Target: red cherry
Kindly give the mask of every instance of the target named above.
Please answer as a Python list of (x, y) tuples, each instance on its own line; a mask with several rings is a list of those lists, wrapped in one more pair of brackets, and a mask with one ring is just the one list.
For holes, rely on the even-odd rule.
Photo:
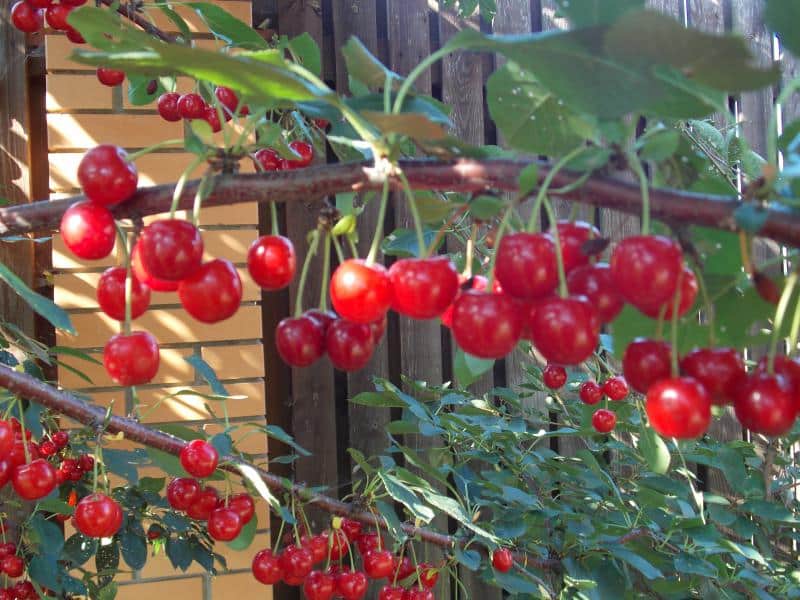
[(113, 381), (122, 386), (134, 386), (150, 382), (158, 372), (160, 360), (158, 343), (153, 335), (145, 331), (135, 331), (129, 335), (119, 334), (112, 336), (106, 344), (103, 351), (103, 362), (106, 370)]
[(10, 422), (2, 420), (0, 420), (0, 457), (4, 457), (12, 450), (15, 440), (15, 435), (14, 430)]
[(363, 534), (356, 539), (355, 542), (359, 552), (363, 557), (369, 552), (385, 547), (376, 531)]
[(69, 26), (67, 30), (65, 31), (67, 39), (71, 42), (75, 44), (82, 44), (86, 43), (85, 40), (78, 30), (70, 26)]
[(254, 154), (254, 158), (258, 165), (265, 171), (276, 171), (281, 169), (281, 159), (277, 152), (271, 149), (265, 148), (261, 148)]
[(25, 565), (23, 560), (20, 556), (12, 555), (3, 558), (0, 562), (0, 570), (6, 575), (11, 578), (15, 578), (19, 577), (23, 574)]
[(339, 560), (348, 554), (350, 549), (349, 540), (344, 532), (340, 530), (334, 530), (331, 532), (325, 532), (331, 537), (330, 548), (330, 554), (331, 560)]
[(201, 487), (198, 481), (192, 478), (177, 478), (172, 480), (167, 487), (166, 494), (167, 499), (170, 505), (177, 510), (186, 510), (199, 498), (201, 491)]
[(295, 275), (296, 267), (296, 258), (292, 242), (288, 238), (277, 235), (265, 235), (255, 240), (249, 249), (247, 257), (247, 268), (254, 282), (262, 288), (269, 291), (279, 290), (287, 287)]
[(505, 292), (515, 297), (529, 300), (546, 296), (556, 288), (558, 281), (558, 275), (554, 244), (549, 235), (520, 232), (504, 236), (501, 240), (495, 259), (495, 275)]
[(380, 551), (376, 550), (372, 550), (362, 555), (364, 572), (365, 571), (367, 576), (373, 579), (380, 579), (390, 577), (394, 571), (394, 561), (392, 553), (387, 550)]
[(278, 559), (270, 549), (265, 549), (258, 552), (253, 559), (251, 568), (254, 578), (261, 583), (267, 585), (273, 585), (279, 582), (283, 579), (283, 572), (279, 564)]
[(380, 589), (379, 596), (379, 600), (403, 600), (404, 592), (405, 592), (404, 588), (398, 586), (394, 586), (387, 584)]
[(304, 315), (317, 321), (322, 328), (324, 334), (326, 334), (329, 326), (338, 318), (336, 314), (331, 311), (323, 311), (319, 309), (312, 309), (305, 312)]
[(584, 221), (577, 221), (573, 222), (565, 221), (559, 221), (557, 225), (565, 273), (569, 274), (573, 269), (589, 264), (590, 256), (583, 252), (584, 244), (590, 240), (597, 239), (601, 237), (600, 231), (594, 226)]
[(597, 409), (592, 416), (592, 424), (595, 430), (600, 433), (610, 433), (615, 427), (617, 418), (615, 413), (606, 409)]
[(680, 368), (682, 373), (699, 381), (706, 389), (714, 404), (723, 405), (732, 403), (733, 399), (746, 376), (744, 364), (742, 358), (738, 352), (731, 348), (703, 348), (693, 350), (681, 359)]
[(36, 459), (29, 463), (17, 466), (12, 473), (11, 480), (12, 485), (17, 495), (26, 500), (36, 500), (49, 495), (56, 486), (56, 479), (55, 470), (51, 464), (42, 459)]
[(389, 273), (393, 293), (391, 307), (397, 312), (415, 319), (429, 319), (441, 315), (454, 300), (459, 290), (458, 283), (458, 275), (452, 262), (445, 255), (421, 259), (407, 258), (398, 260), (390, 266)]
[(285, 170), (291, 170), (308, 166), (313, 161), (314, 153), (313, 145), (303, 141), (295, 140), (290, 143), (289, 147), (301, 158), (297, 159), (283, 159), (281, 162), (281, 168)]
[[(694, 271), (684, 266), (682, 275), (680, 277), (680, 286), (681, 294), (679, 299), (678, 316), (683, 316), (691, 309), (695, 302), (698, 291), (698, 284)], [(637, 308), (646, 315), (657, 320), (662, 313), (665, 320), (672, 319), (673, 312), (675, 293), (667, 301), (654, 305), (638, 305)]]
[(107, 208), (89, 201), (82, 201), (71, 205), (63, 214), (60, 225), (61, 236), (64, 243), (71, 252), (80, 258), (90, 260), (102, 259), (109, 255), (113, 249), (116, 237), (116, 230), (113, 216)]
[(186, 511), (188, 516), (193, 519), (200, 521), (207, 521), (212, 513), (219, 505), (219, 497), (216, 489), (206, 485), (200, 492), (197, 498), (189, 507)]
[(216, 133), (221, 131), (222, 127), (218, 112), (215, 106), (207, 106), (204, 112), (203, 118), (211, 127), (212, 132)]
[(340, 527), (347, 537), (349, 542), (353, 542), (360, 537), (363, 525), (362, 527), (362, 522), (347, 518), (342, 519)]
[(218, 465), (219, 455), (214, 446), (203, 440), (198, 439), (190, 441), (180, 452), (180, 462), (186, 472), (195, 477), (200, 478), (205, 478), (211, 476), (215, 471)]
[(52, 439), (58, 448), (60, 450), (66, 447), (69, 443), (69, 433), (65, 431), (58, 431), (52, 434)]
[(598, 264), (581, 266), (569, 273), (567, 280), (569, 293), (573, 295), (583, 295), (587, 297), (596, 310), (601, 323), (609, 323), (615, 319), (624, 306), (624, 299), (617, 291), (611, 275), (610, 267), (604, 263), (596, 263)]
[(92, 455), (84, 454), (79, 457), (78, 464), (79, 468), (84, 472), (88, 472), (93, 470), (94, 466), (94, 458)]
[(492, 565), (498, 572), (506, 573), (510, 571), (514, 563), (514, 558), (512, 552), (505, 548), (501, 548), (492, 552)]
[(556, 297), (539, 302), (529, 321), (534, 344), (539, 351), (548, 361), (566, 365), (578, 364), (590, 357), (599, 342), (600, 324), (594, 309), (585, 297), (578, 296), (565, 298)]
[(16, 554), (17, 548), (15, 544), (10, 542), (6, 542), (4, 543), (0, 543), (0, 559)]
[(209, 535), (214, 539), (218, 541), (231, 541), (237, 537), (241, 531), (243, 524), (238, 512), (230, 508), (221, 507), (214, 510), (209, 517), (207, 526)]
[(13, 471), (15, 466), (9, 458), (0, 458), (0, 488), (3, 488), (11, 479)]
[(143, 265), (141, 257), (140, 245), (138, 242), (134, 245), (131, 257), (131, 268), (136, 279), (149, 288), (154, 291), (169, 292), (178, 290), (179, 282), (166, 280), (155, 277), (148, 272)]
[(421, 588), (414, 587), (410, 589), (405, 591), (403, 595), (403, 600), (435, 600), (435, 597), (432, 591), (426, 588)]
[(764, 373), (753, 373), (740, 385), (734, 399), (734, 407), (737, 418), (743, 426), (753, 432), (769, 436), (778, 436), (783, 435), (791, 429), (797, 416), (798, 406), (792, 394), (789, 381), (781, 375), (771, 375)]
[(334, 597), (335, 589), (335, 582), (334, 577), (326, 573), (319, 571), (312, 571), (305, 579), (303, 583), (303, 588), (305, 595), (308, 600), (329, 600)]
[(252, 496), (246, 493), (239, 493), (231, 496), (228, 500), (228, 507), (237, 512), (241, 520), (242, 526), (250, 522), (255, 514), (255, 504)]
[(419, 582), (427, 589), (432, 589), (437, 583), (439, 575), (439, 570), (434, 568), (433, 566), (427, 563), (420, 563), (417, 570)]
[(508, 295), (502, 294), (467, 291), (462, 293), (454, 305), (452, 330), (457, 343), (464, 351), (480, 358), (500, 358), (510, 353), (520, 338), (523, 326), (523, 316), (516, 301)]
[(196, 272), (200, 268), (204, 247), (202, 237), (198, 229), (190, 222), (179, 219), (163, 219), (154, 222), (143, 229), (137, 243), (139, 249), (142, 265), (148, 273), (157, 278), (169, 281), (177, 281), (182, 280)]
[(623, 377), (616, 376), (610, 378), (605, 381), (602, 387), (603, 393), (613, 401), (620, 401), (627, 397), (629, 390), (627, 383)]
[(339, 265), (332, 276), (330, 284), (330, 293), (333, 307), (342, 318), (352, 322), (367, 324), (381, 319), (389, 309), (392, 299), (392, 288), (388, 272), (383, 265), (376, 263), (369, 265), (361, 259), (348, 259)]
[(322, 326), (316, 319), (305, 315), (298, 317), (291, 317), (281, 320), (275, 330), (275, 341), (278, 352), (284, 362), (292, 367), (306, 367), (317, 361), (325, 352), (325, 339)]
[(342, 319), (338, 319), (329, 326), (325, 340), (325, 348), (331, 361), (336, 368), (343, 371), (357, 371), (364, 367), (370, 360), (374, 351), (374, 343), (372, 331), (369, 324), (356, 323)]
[(230, 261), (223, 259), (215, 259), (205, 263), (190, 276), (180, 282), (178, 290), (178, 294), (182, 305), (187, 312), (197, 320), (206, 323), (215, 323), (231, 317), (239, 308), (242, 296), (242, 287), (241, 280), (234, 266)]
[(415, 572), (415, 568), (408, 556), (403, 556), (402, 561), (396, 557), (394, 559), (394, 570), (396, 574), (395, 580), (399, 581), (404, 580)]
[[(797, 358), (792, 358), (782, 355), (777, 355), (774, 359), (774, 363), (773, 368), (774, 374), (784, 377), (791, 393), (796, 394), (800, 393), (800, 362)], [(768, 357), (765, 356), (760, 359), (755, 368), (755, 372), (762, 373), (768, 373)]]
[(161, 95), (157, 101), (157, 109), (161, 117), (165, 120), (171, 122), (175, 122), (180, 121), (182, 117), (178, 104), (180, 98), (180, 94), (173, 92), (169, 92)]
[[(124, 267), (112, 267), (103, 272), (99, 280), (96, 291), (98, 303), (102, 311), (114, 319), (121, 321), (125, 321), (125, 282), (127, 273)], [(132, 275), (131, 304), (131, 318), (137, 318), (145, 312), (150, 303), (150, 289)]]
[(24, 1), (19, 1), (14, 4), (11, 9), (11, 19), (14, 27), (23, 32), (28, 33), (33, 33), (42, 29), (44, 24), (44, 11), (39, 9), (34, 9), (31, 5)]
[(372, 333), (373, 344), (376, 346), (380, 343), (386, 331), (388, 324), (388, 320), (386, 315), (381, 319), (369, 324), (370, 329)]
[(239, 103), (238, 97), (232, 89), (222, 86), (217, 86), (214, 91), (215, 95), (224, 108), (225, 119), (230, 120), (231, 116), (235, 114)]
[(39, 444), (39, 449), (41, 456), (46, 457), (50, 457), (55, 455), (58, 450), (55, 444), (50, 440), (44, 440)]
[(12, 595), (15, 600), (37, 600), (38, 595), (33, 585), (30, 581), (24, 581), (16, 584), (12, 589)]
[(612, 254), (610, 264), (612, 276), (618, 290), (627, 301), (637, 306), (642, 305), (648, 306), (657, 305), (673, 297), (683, 265), (680, 247), (670, 239), (660, 236), (633, 236), (624, 239), (617, 245)]
[(640, 393), (645, 394), (651, 386), (659, 380), (670, 377), (671, 371), (671, 346), (666, 342), (642, 338), (638, 338), (628, 345), (623, 356), (623, 372), (626, 382), (635, 390)]
[(76, 528), (86, 536), (96, 538), (104, 538), (113, 536), (121, 527), (123, 516), (122, 509), (116, 501), (102, 493), (96, 493), (85, 497), (79, 501), (75, 509), (74, 518)]
[(182, 118), (187, 119), (202, 119), (204, 118), (207, 105), (204, 99), (199, 94), (193, 93), (189, 93), (180, 96), (177, 105)]
[(47, 8), (45, 15), (48, 24), (55, 30), (66, 31), (69, 27), (67, 19), (72, 9), (71, 7), (62, 3), (60, 4), (54, 4)]
[(366, 594), (369, 584), (367, 577), (362, 571), (345, 571), (336, 578), (336, 592), (346, 600), (361, 600)]
[(651, 386), (646, 395), (646, 411), (652, 427), (661, 435), (681, 439), (692, 439), (701, 436), (708, 428), (711, 418), (711, 401), (704, 387), (695, 379), (688, 377), (674, 377), (659, 380)]
[(317, 535), (312, 537), (304, 536), (301, 540), (302, 545), (311, 552), (314, 563), (316, 564), (325, 560), (328, 555), (328, 535)]
[(555, 390), (559, 389), (565, 385), (567, 378), (566, 370), (561, 365), (548, 364), (543, 371), (543, 382), (547, 388)]
[(96, 74), (99, 82), (105, 86), (114, 87), (121, 85), (125, 78), (125, 73), (124, 71), (101, 67), (97, 67)]
[[(460, 296), (462, 292), (462, 287), (468, 283), (467, 278), (459, 274), (459, 290), (454, 300), (440, 316), (441, 322), (445, 327), (452, 328), (452, 318), (455, 302)], [(483, 275), (475, 275), (470, 278), (469, 283), (469, 289), (476, 291), (485, 291), (489, 282)], [(499, 292), (501, 288), (495, 279), (494, 286), (495, 292)]]
[(278, 559), (279, 563), (285, 578), (304, 578), (311, 572), (313, 565), (313, 558), (311, 554), (307, 549), (296, 546), (289, 546), (283, 550)]
[(102, 144), (88, 151), (81, 160), (77, 173), (79, 182), (87, 198), (96, 203), (106, 206), (115, 205), (128, 199), (136, 192), (138, 181), (138, 173), (134, 164), (127, 160), (127, 153), (120, 147), (108, 144)]
[(589, 405), (593, 405), (599, 403), (603, 396), (602, 388), (594, 381), (586, 381), (581, 386), (579, 392), (579, 396), (582, 402)]

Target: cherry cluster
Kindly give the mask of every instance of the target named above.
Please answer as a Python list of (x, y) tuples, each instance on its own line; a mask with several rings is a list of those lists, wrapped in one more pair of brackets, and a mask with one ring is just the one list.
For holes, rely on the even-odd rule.
[(45, 18), (49, 26), (55, 30), (64, 31), (67, 37), (72, 43), (79, 44), (86, 42), (79, 32), (70, 25), (66, 20), (73, 9), (86, 3), (87, 0), (61, 0), (57, 3), (52, 0), (20, 0), (11, 7), (11, 21), (18, 30), (27, 33), (33, 33), (43, 30)]
[[(220, 113), (215, 105), (208, 104), (200, 94), (194, 92), (183, 94), (169, 92), (161, 95), (157, 101), (157, 109), (160, 116), (166, 121), (173, 122), (184, 120), (193, 120), (197, 119), (204, 120), (211, 126), (213, 132), (221, 131)], [(227, 122), (236, 115), (246, 116), (250, 113), (247, 105), (241, 105), (238, 97), (234, 91), (224, 86), (215, 87), (214, 93), (221, 109), (224, 118)]]

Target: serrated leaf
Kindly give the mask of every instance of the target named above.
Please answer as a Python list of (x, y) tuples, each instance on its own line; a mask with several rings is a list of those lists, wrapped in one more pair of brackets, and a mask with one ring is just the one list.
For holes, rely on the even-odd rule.
[(186, 571), (193, 561), (192, 547), (188, 540), (182, 537), (171, 537), (167, 539), (166, 548), (166, 553), (174, 568)]
[(428, 524), (435, 516), (434, 511), (420, 500), (411, 489), (391, 474), (379, 472), (378, 474), (386, 489), (390, 496), (396, 501), (404, 505), (411, 513), (416, 518)]
[(4, 264), (0, 263), (0, 278), (32, 308), (35, 312), (43, 317), (55, 327), (72, 334), (76, 333), (67, 313), (49, 299), (37, 293), (28, 287), (23, 280)]

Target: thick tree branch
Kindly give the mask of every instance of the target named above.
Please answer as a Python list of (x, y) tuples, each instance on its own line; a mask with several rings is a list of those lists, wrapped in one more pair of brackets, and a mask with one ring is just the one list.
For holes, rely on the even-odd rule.
[[(350, 163), (318, 166), (294, 171), (264, 174), (218, 176), (212, 193), (204, 202), (204, 207), (250, 202), (307, 202), (339, 192), (373, 190), (382, 187), (382, 174), (370, 164)], [(462, 159), (453, 161), (410, 160), (399, 162), (413, 189), (441, 191), (477, 192), (492, 190), (513, 192), (518, 190), (518, 176), (530, 162), (518, 160), (481, 160)], [(735, 212), (743, 203), (735, 198), (693, 193), (667, 189), (653, 189), (650, 195), (652, 217), (672, 223), (700, 225), (730, 231), (738, 231)], [(559, 197), (574, 201), (634, 214), (640, 213), (641, 201), (638, 185), (599, 175), (589, 178), (583, 186)], [(0, 209), (0, 236), (15, 235), (37, 231), (55, 230), (66, 207), (84, 197), (77, 196), (50, 202), (40, 202)], [(171, 202), (174, 186), (170, 184), (140, 189), (134, 197), (113, 211), (118, 218), (129, 218), (166, 212)], [(789, 246), (800, 246), (800, 214), (777, 208), (765, 209), (766, 219), (758, 234)], [(181, 209), (191, 208), (199, 181), (187, 183), (180, 200)], [(560, 171), (553, 180), (552, 188), (562, 187), (574, 182), (580, 175)], [(549, 171), (548, 166), (542, 163), (539, 173), (540, 181)], [(393, 180), (393, 185), (399, 189), (399, 181)]]

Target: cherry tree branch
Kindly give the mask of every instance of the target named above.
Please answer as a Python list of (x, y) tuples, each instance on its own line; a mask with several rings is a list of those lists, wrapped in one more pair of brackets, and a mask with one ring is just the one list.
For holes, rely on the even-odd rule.
[[(128, 2), (120, 3), (116, 8), (116, 12), (122, 16), (128, 19), (147, 33), (167, 43), (173, 43), (175, 40), (173, 36), (165, 32), (146, 19), (137, 9), (136, 4), (136, 0), (129, 0)], [(114, 0), (101, 0), (102, 3), (108, 6), (114, 6)]]
[[(381, 172), (368, 163), (345, 163), (277, 173), (217, 176), (211, 193), (204, 201), (204, 206), (217, 206), (251, 202), (308, 202), (340, 192), (374, 190), (381, 188), (384, 178)], [(517, 192), (520, 172), (531, 163), (523, 160), (482, 160), (460, 159), (451, 161), (421, 160), (400, 161), (399, 165), (412, 188), (436, 191), (484, 192), (498, 191)], [(694, 224), (730, 231), (739, 231), (735, 212), (745, 203), (737, 198), (665, 189), (653, 189), (650, 193), (651, 213), (653, 217), (674, 224)], [(633, 214), (641, 213), (641, 197), (638, 185), (605, 176), (595, 175), (587, 179), (584, 185), (558, 196), (563, 199)], [(61, 216), (68, 206), (85, 198), (75, 197), (0, 208), (0, 237), (57, 229)], [(167, 212), (171, 203), (174, 184), (142, 188), (128, 201), (113, 210), (116, 218), (132, 218)], [(779, 208), (764, 208), (765, 220), (757, 234), (787, 245), (800, 247), (800, 214)], [(181, 209), (190, 209), (200, 180), (195, 180), (186, 184), (178, 204)], [(580, 174), (561, 171), (553, 179), (551, 189), (567, 186), (580, 178)], [(549, 165), (541, 163), (538, 174), (540, 181), (548, 174)], [(401, 189), (400, 181), (391, 177), (392, 188)]]

